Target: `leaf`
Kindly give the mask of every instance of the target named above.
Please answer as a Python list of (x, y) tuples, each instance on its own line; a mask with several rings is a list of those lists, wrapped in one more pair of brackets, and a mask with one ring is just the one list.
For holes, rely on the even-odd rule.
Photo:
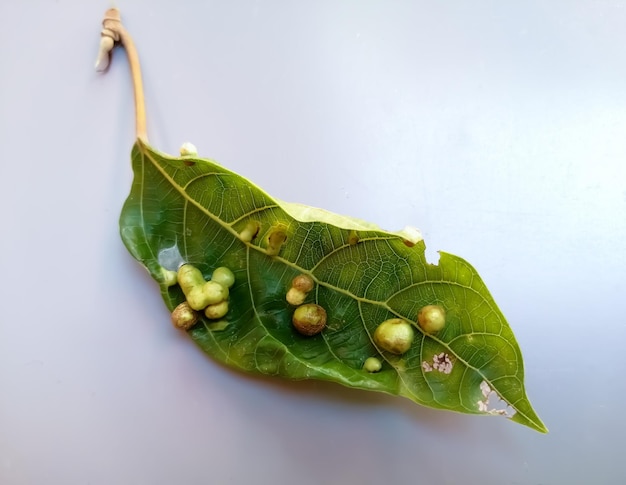
[[(208, 278), (216, 267), (225, 266), (233, 271), (236, 283), (230, 290), (230, 308), (225, 318), (215, 321), (203, 317), (187, 332), (206, 353), (226, 365), (249, 372), (299, 379), (322, 379), (352, 387), (403, 396), (425, 406), (473, 414), (500, 414), (543, 433), (547, 431), (525, 395), (522, 355), (512, 331), (473, 266), (457, 256), (442, 252), (437, 266), (426, 262), (424, 243), (411, 232), (391, 233), (365, 222), (297, 204), (288, 204), (272, 198), (251, 182), (209, 160), (163, 155), (139, 139), (131, 152), (135, 179), (120, 218), (121, 235), (127, 248), (160, 285), (163, 298), (170, 311), (186, 299), (178, 285), (168, 286), (168, 271), (175, 270), (183, 263), (193, 264)], [(284, 299), (294, 277), (300, 274), (310, 275), (316, 284), (305, 301), (318, 304), (327, 311), (328, 324), (322, 333), (308, 338), (295, 331), (290, 321), (295, 308)], [(371, 337), (379, 323), (392, 318), (401, 318), (413, 324), (416, 336), (410, 350), (399, 356), (380, 349)], [(415, 322), (420, 307), (435, 304), (444, 307), (447, 313), (445, 329), (436, 334), (425, 334)], [(366, 358), (377, 357), (383, 368), (374, 374), (362, 369)], [(241, 233), (258, 226), (258, 236), (252, 240)], [(508, 406), (494, 407), (494, 397), (502, 399)]]

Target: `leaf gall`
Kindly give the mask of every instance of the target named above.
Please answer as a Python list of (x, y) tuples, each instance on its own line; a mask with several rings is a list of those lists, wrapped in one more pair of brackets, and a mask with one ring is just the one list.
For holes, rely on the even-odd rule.
[(235, 277), (233, 273), (229, 268), (225, 267), (217, 267), (213, 272), (211, 277), (211, 281), (216, 282), (220, 284), (226, 288), (232, 287), (235, 281)]
[(288, 291), (286, 295), (286, 299), (289, 304), (295, 306), (302, 305), (306, 299), (307, 293), (304, 292), (292, 287)]
[(228, 301), (222, 301), (218, 303), (212, 304), (207, 306), (204, 313), (206, 317), (213, 320), (223, 318), (228, 312), (229, 308)]
[(314, 282), (312, 278), (308, 275), (303, 273), (295, 277), (292, 281), (292, 288), (296, 289), (305, 293), (310, 292), (314, 286)]
[(375, 373), (380, 371), (382, 367), (382, 363), (381, 362), (378, 358), (374, 357), (370, 357), (365, 360), (365, 361), (363, 365), (363, 369), (371, 373)]
[(325, 309), (317, 304), (310, 303), (299, 306), (294, 312), (292, 319), (292, 322), (297, 331), (302, 334), (308, 336), (312, 336), (321, 332), (324, 328), (326, 326), (327, 316)]
[(187, 302), (183, 302), (176, 307), (173, 311), (171, 315), (171, 319), (174, 326), (179, 329), (188, 330), (197, 323), (198, 319), (198, 314), (191, 308)]
[(175, 285), (178, 281), (177, 272), (175, 271), (168, 270), (162, 267), (161, 269), (162, 275), (162, 280), (164, 284), (168, 287)]
[(389, 352), (398, 355), (403, 354), (409, 350), (414, 338), (414, 331), (412, 325), (400, 318), (394, 318), (385, 321), (378, 326), (375, 331), (373, 337), (376, 345)]
[(249, 221), (244, 228), (239, 234), (239, 236), (243, 242), (249, 243), (256, 238), (260, 229), (260, 223), (256, 221)]
[(286, 226), (282, 224), (279, 224), (272, 228), (267, 238), (267, 246), (266, 250), (268, 255), (273, 256), (278, 255), (283, 244), (286, 242), (287, 238)]
[(178, 275), (178, 281), (182, 289), (191, 308), (199, 311), (210, 305), (222, 302), (228, 298), (228, 288), (214, 281), (210, 281), (206, 282), (200, 270), (189, 264), (184, 264), (179, 268)]
[(438, 332), (445, 326), (446, 318), (445, 309), (438, 305), (428, 305), (423, 307), (419, 310), (417, 318), (419, 326), (425, 333), (430, 334)]

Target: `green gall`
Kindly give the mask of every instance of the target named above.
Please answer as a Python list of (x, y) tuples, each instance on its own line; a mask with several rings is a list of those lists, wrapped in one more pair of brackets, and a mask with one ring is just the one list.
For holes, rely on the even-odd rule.
[(191, 328), (198, 320), (198, 314), (191, 308), (187, 302), (183, 302), (176, 307), (173, 311), (171, 315), (171, 319), (173, 324), (176, 328), (187, 330)]
[(202, 285), (206, 282), (205, 281), (203, 276), (199, 269), (189, 264), (184, 264), (179, 268), (177, 278), (183, 292), (187, 296), (193, 289)]
[(355, 230), (351, 230), (348, 237), (348, 241), (349, 245), (356, 245), (359, 241), (360, 239), (356, 231)]
[(229, 295), (228, 288), (217, 282), (213, 281), (209, 281), (204, 284), (202, 288), (207, 302), (207, 304), (213, 304), (221, 302), (227, 299)]
[(186, 295), (187, 301), (191, 308), (195, 310), (199, 311), (205, 308), (209, 304), (206, 300), (202, 287), (195, 287)]
[(414, 338), (414, 330), (411, 324), (400, 318), (394, 318), (385, 321), (378, 326), (373, 334), (374, 341), (380, 348), (396, 355), (400, 355), (409, 350)]
[(314, 284), (312, 277), (306, 274), (301, 274), (297, 276), (292, 280), (292, 288), (296, 289), (302, 292), (306, 293), (310, 292), (313, 288)]
[(378, 358), (374, 357), (370, 357), (365, 360), (365, 361), (363, 365), (363, 369), (371, 373), (379, 372), (380, 371), (382, 367), (382, 363), (381, 362)]
[(308, 294), (304, 292), (292, 287), (287, 291), (286, 298), (287, 302), (291, 305), (298, 306), (303, 304)]
[(312, 336), (321, 332), (326, 325), (327, 317), (325, 309), (319, 305), (310, 303), (299, 306), (294, 312), (292, 319), (292, 322), (297, 331), (302, 334), (308, 336)]
[(286, 299), (289, 304), (296, 306), (303, 304), (306, 299), (307, 295), (314, 287), (314, 282), (311, 276), (305, 274), (301, 274), (292, 279), (291, 288), (287, 291)]
[(272, 227), (267, 238), (267, 246), (266, 251), (268, 255), (273, 256), (278, 255), (282, 245), (286, 242), (287, 238), (287, 227), (283, 224), (277, 224), (276, 226)]
[(249, 221), (244, 228), (239, 234), (242, 241), (249, 243), (256, 238), (260, 229), (260, 223), (257, 221)]
[(200, 286), (194, 288), (187, 296), (187, 300), (192, 308), (195, 310), (201, 310), (210, 305), (222, 302), (228, 298), (228, 290), (220, 284), (212, 281), (209, 281)]
[(205, 281), (203, 276), (200, 270), (189, 264), (183, 264), (178, 271), (178, 282), (182, 289), (191, 308), (198, 311), (203, 309), (210, 305), (218, 303), (228, 299), (228, 288), (219, 283), (212, 281)]
[(445, 326), (446, 320), (446, 313), (444, 308), (438, 305), (427, 305), (419, 310), (417, 318), (419, 325), (425, 333), (430, 334), (438, 332)]
[(177, 284), (178, 280), (177, 272), (165, 269), (166, 268), (161, 268), (161, 275), (163, 284), (164, 284), (168, 287), (172, 286), (176, 284)]
[(229, 308), (228, 301), (222, 301), (215, 304), (208, 305), (205, 310), (205, 316), (208, 318), (213, 320), (223, 318), (228, 312)]
[(235, 281), (235, 277), (233, 273), (229, 268), (225, 267), (219, 267), (214, 270), (210, 280), (216, 282), (227, 288), (232, 287)]

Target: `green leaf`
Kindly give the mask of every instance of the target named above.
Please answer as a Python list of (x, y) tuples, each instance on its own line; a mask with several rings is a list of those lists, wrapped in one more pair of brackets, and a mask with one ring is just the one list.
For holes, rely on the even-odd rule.
[[(411, 232), (385, 232), (372, 224), (296, 204), (288, 204), (274, 199), (244, 178), (209, 160), (163, 155), (139, 140), (131, 152), (135, 179), (121, 215), (120, 226), (123, 243), (159, 284), (165, 302), (170, 311), (186, 299), (180, 287), (171, 281), (171, 274), (184, 262), (197, 267), (207, 280), (215, 268), (222, 266), (232, 269), (236, 280), (229, 293), (229, 312), (217, 322), (203, 317), (187, 332), (207, 354), (220, 362), (245, 371), (296, 379), (318, 379), (336, 382), (346, 386), (404, 396), (424, 406), (473, 414), (501, 414), (543, 433), (547, 431), (525, 395), (522, 356), (514, 335), (475, 269), (461, 258), (442, 252), (437, 266), (426, 262), (424, 243)], [(301, 274), (311, 275), (316, 286), (306, 297), (306, 303), (315, 303), (326, 309), (328, 325), (321, 333), (307, 338), (294, 330), (291, 321), (294, 307), (285, 300), (293, 278)], [(390, 353), (377, 346), (372, 335), (379, 324), (395, 317), (413, 324), (416, 336), (409, 350), (401, 356)], [(415, 322), (419, 309), (427, 305), (439, 305), (446, 310), (446, 326), (437, 334), (425, 334)], [(363, 370), (364, 361), (373, 356), (383, 364), (379, 373)], [(496, 396), (509, 406), (495, 406)], [(249, 241), (254, 228), (260, 228), (256, 237)]]

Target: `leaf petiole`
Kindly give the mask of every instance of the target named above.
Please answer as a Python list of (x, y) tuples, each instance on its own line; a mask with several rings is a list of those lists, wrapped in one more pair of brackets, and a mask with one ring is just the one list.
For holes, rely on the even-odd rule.
[(96, 62), (96, 70), (100, 71), (104, 71), (108, 68), (109, 62), (109, 58), (116, 43), (122, 45), (126, 50), (130, 67), (134, 91), (136, 128), (136, 134), (137, 138), (147, 143), (148, 140), (147, 135), (144, 93), (139, 58), (133, 40), (122, 24), (119, 10), (112, 8), (105, 12), (101, 34), (102, 36), (98, 58)]

